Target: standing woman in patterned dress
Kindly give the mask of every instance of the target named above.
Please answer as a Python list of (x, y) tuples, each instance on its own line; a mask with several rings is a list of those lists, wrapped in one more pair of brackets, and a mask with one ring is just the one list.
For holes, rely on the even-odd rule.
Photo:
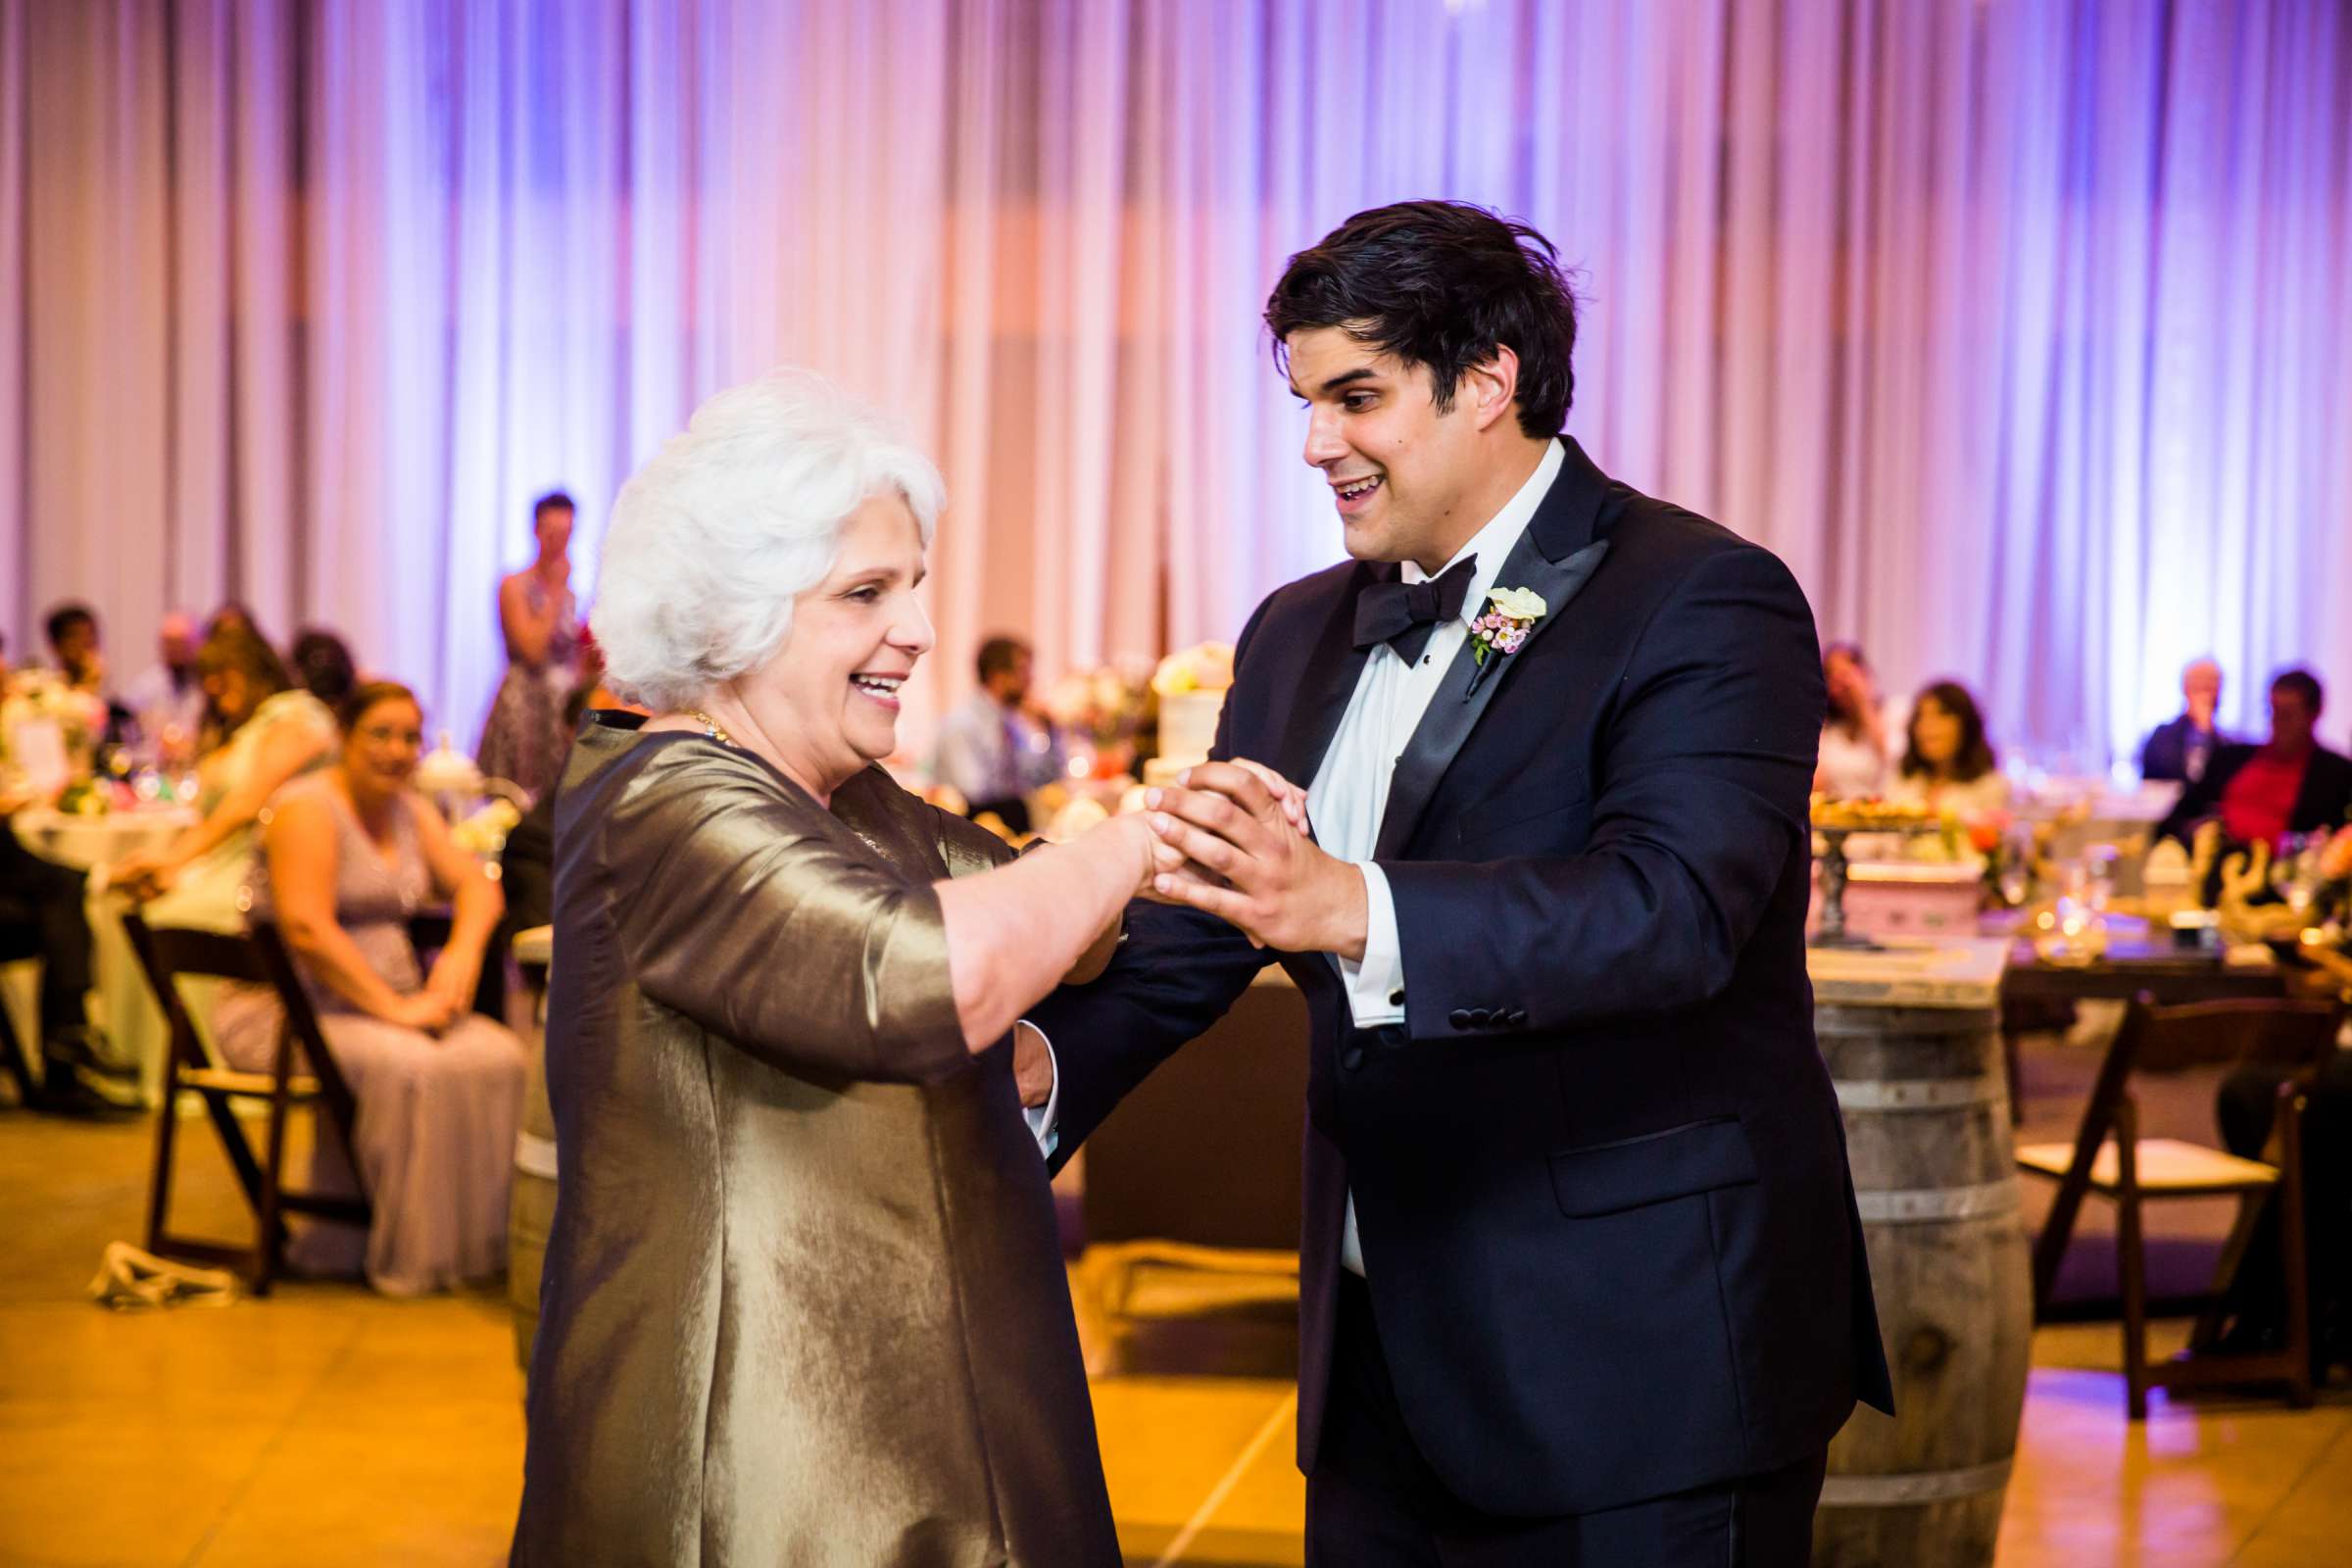
[(568, 543), (574, 522), (575, 507), (567, 493), (554, 490), (536, 500), (533, 512), (538, 554), (531, 565), (501, 580), (498, 611), (510, 664), (490, 710), (477, 751), (477, 764), (485, 775), (509, 780), (536, 800), (556, 783), (569, 740), (562, 722), (564, 698), (572, 683), (579, 638), (574, 598), (569, 585)]

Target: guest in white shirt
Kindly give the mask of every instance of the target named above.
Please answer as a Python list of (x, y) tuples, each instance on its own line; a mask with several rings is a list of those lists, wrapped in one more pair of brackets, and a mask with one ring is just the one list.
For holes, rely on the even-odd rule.
[(976, 660), (979, 690), (942, 720), (932, 773), (963, 797), (968, 817), (994, 812), (1014, 834), (1027, 832), (1031, 825), (1026, 800), (1029, 793), (1060, 777), (1067, 763), (1063, 744), (1051, 722), (1028, 709), (1034, 659), (1032, 648), (1017, 638), (1000, 635), (987, 639)]
[(1888, 800), (1939, 812), (1950, 811), (1965, 821), (1977, 821), (2008, 808), (2009, 783), (1999, 770), (1978, 703), (1963, 685), (1944, 679), (1928, 685), (1916, 698), (1908, 728), (1908, 744), (1897, 774), (1888, 792)]
[(177, 731), (191, 748), (205, 718), (207, 702), (198, 670), (199, 639), (192, 615), (176, 610), (166, 615), (159, 630), (159, 662), (136, 676), (124, 691), (123, 701), (150, 743), (162, 743), (168, 732)]
[(1814, 790), (1836, 799), (1874, 799), (1885, 792), (1896, 753), (1891, 738), (1901, 734), (1901, 726), (1888, 723), (1874, 674), (1859, 645), (1848, 640), (1831, 643), (1823, 654), (1823, 672), (1828, 695), (1828, 711), (1822, 730)]

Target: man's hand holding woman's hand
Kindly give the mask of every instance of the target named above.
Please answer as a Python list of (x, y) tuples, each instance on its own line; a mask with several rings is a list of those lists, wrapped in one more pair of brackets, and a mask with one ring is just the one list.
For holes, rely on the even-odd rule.
[(1147, 818), (1164, 850), (1178, 853), (1184, 864), (1166, 868), (1161, 855), (1152, 884), (1152, 896), (1218, 915), (1242, 929), (1256, 945), (1291, 952), (1329, 952), (1351, 960), (1363, 955), (1369, 903), (1362, 872), (1323, 852), (1310, 835), (1304, 791), (1258, 763), (1238, 760), (1200, 764), (1179, 775), (1179, 784), (1147, 794)]

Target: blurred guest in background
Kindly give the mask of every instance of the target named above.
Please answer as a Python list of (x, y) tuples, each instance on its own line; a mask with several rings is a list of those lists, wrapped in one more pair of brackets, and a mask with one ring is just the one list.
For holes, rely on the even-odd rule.
[(294, 681), (330, 709), (338, 710), (357, 685), (357, 673), (351, 654), (339, 636), (319, 628), (305, 628), (299, 631), (290, 650), (290, 673)]
[(198, 656), (200, 678), (209, 703), (208, 728), (217, 740), (199, 767), (199, 808), (205, 815), (162, 850), (128, 858), (113, 867), (113, 883), (148, 905), (142, 913), (151, 924), (233, 931), (243, 928), (241, 902), (253, 852), (253, 826), (269, 799), (286, 782), (332, 760), (339, 736), (333, 713), (309, 693), (293, 686), (278, 656), (252, 631), (232, 628), (208, 638)]
[(1032, 711), (1028, 706), (1033, 670), (1033, 650), (1020, 639), (1000, 635), (986, 640), (977, 658), (978, 690), (941, 721), (934, 766), (934, 779), (955, 788), (965, 800), (967, 816), (995, 813), (1015, 835), (1032, 829), (1025, 798), (1030, 792), (1061, 777), (1067, 762), (1063, 746), (1051, 721)]
[(46, 616), (45, 629), (56, 668), (68, 684), (84, 692), (103, 693), (105, 686), (105, 669), (96, 615), (85, 604), (71, 602), (54, 607)]
[(574, 683), (573, 660), (578, 644), (576, 608), (569, 581), (568, 544), (576, 513), (570, 496), (558, 490), (538, 498), (533, 510), (537, 554), (532, 565), (502, 580), (499, 593), (499, 614), (510, 665), (496, 696), (478, 745), (476, 762), (485, 775), (508, 780), (535, 800), (555, 785), (570, 739), (561, 720), (564, 698)]
[(2335, 830), (2352, 808), (2352, 760), (2317, 744), (2316, 725), (2324, 707), (2324, 688), (2310, 671), (2293, 667), (2276, 676), (2270, 686), (2271, 737), (2262, 745), (2227, 743), (2217, 748), (2201, 776), (2188, 787), (2157, 832), (2186, 842), (2203, 821), (2219, 818), (2226, 838), (2235, 844), (2276, 843), (2287, 834)]
[(1857, 643), (1843, 641), (1831, 643), (1822, 656), (1829, 706), (1821, 736), (1814, 791), (1838, 799), (1873, 799), (1884, 793), (1894, 759), (1890, 737), (1900, 731), (1886, 722), (1875, 676)]
[(206, 622), (205, 637), (207, 641), (229, 631), (241, 631), (262, 637), (258, 623), (248, 607), (237, 601), (228, 601), (217, 608)]
[(2145, 740), (2139, 760), (2142, 780), (2195, 782), (2203, 775), (2216, 750), (2233, 742), (2219, 730), (2216, 715), (2224, 677), (2218, 662), (2209, 658), (2200, 658), (2187, 665), (2180, 680), (2185, 707), (2180, 714), (2154, 729)]
[(1887, 799), (1975, 821), (2006, 809), (2009, 799), (2008, 782), (1998, 769), (1980, 708), (1966, 687), (1945, 679), (1926, 686), (1915, 701), (1907, 729), (1907, 745), (1896, 775), (1889, 787)]
[[(275, 920), (300, 967), (336, 1063), (350, 1083), (359, 1112), (349, 1142), (373, 1211), (365, 1239), (349, 1226), (316, 1225), (299, 1232), (289, 1256), (312, 1272), (364, 1272), (383, 1293), (411, 1297), (498, 1273), (504, 1263), (510, 1175), (527, 1070), (523, 1047), (505, 1026), (470, 1010), (502, 895), (482, 864), (455, 845), (437, 810), (412, 786), (423, 741), (421, 709), (406, 686), (372, 681), (350, 692), (341, 711), (342, 746), (339, 763), (290, 785), (274, 797), (250, 884), (254, 916)], [(214, 1034), (232, 1064), (266, 1071), (282, 1016), (275, 997), (260, 987), (236, 987), (215, 1008)], [(454, 906), (453, 934), (427, 972), (413, 946), (407, 921), (422, 907), (444, 902)], [(323, 1137), (313, 1151), (311, 1183), (326, 1192), (354, 1190), (343, 1147)]]
[(67, 1114), (90, 1114), (113, 1110), (124, 1102), (98, 1087), (106, 1083), (119, 1083), (126, 1097), (132, 1090), (106, 1061), (97, 1031), (89, 1024), (85, 1001), (92, 977), (92, 939), (86, 911), (86, 880), (84, 872), (40, 858), (20, 842), (9, 819), (32, 801), (27, 793), (0, 788), (0, 962), (37, 957), (41, 964), (38, 1011), (42, 1072), (32, 1108)]
[(159, 662), (136, 676), (124, 690), (122, 701), (150, 744), (167, 743), (168, 734), (176, 732), (191, 744), (202, 726), (207, 705), (197, 668), (198, 639), (193, 616), (175, 610), (165, 616), (159, 629)]

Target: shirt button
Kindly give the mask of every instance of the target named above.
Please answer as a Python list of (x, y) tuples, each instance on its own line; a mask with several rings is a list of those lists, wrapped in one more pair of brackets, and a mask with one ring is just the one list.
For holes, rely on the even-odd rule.
[(1388, 1001), (1391, 1005), (1403, 1005), (1405, 999), (1405, 994), (1402, 988), (1398, 988), (1392, 991), (1389, 996)]

